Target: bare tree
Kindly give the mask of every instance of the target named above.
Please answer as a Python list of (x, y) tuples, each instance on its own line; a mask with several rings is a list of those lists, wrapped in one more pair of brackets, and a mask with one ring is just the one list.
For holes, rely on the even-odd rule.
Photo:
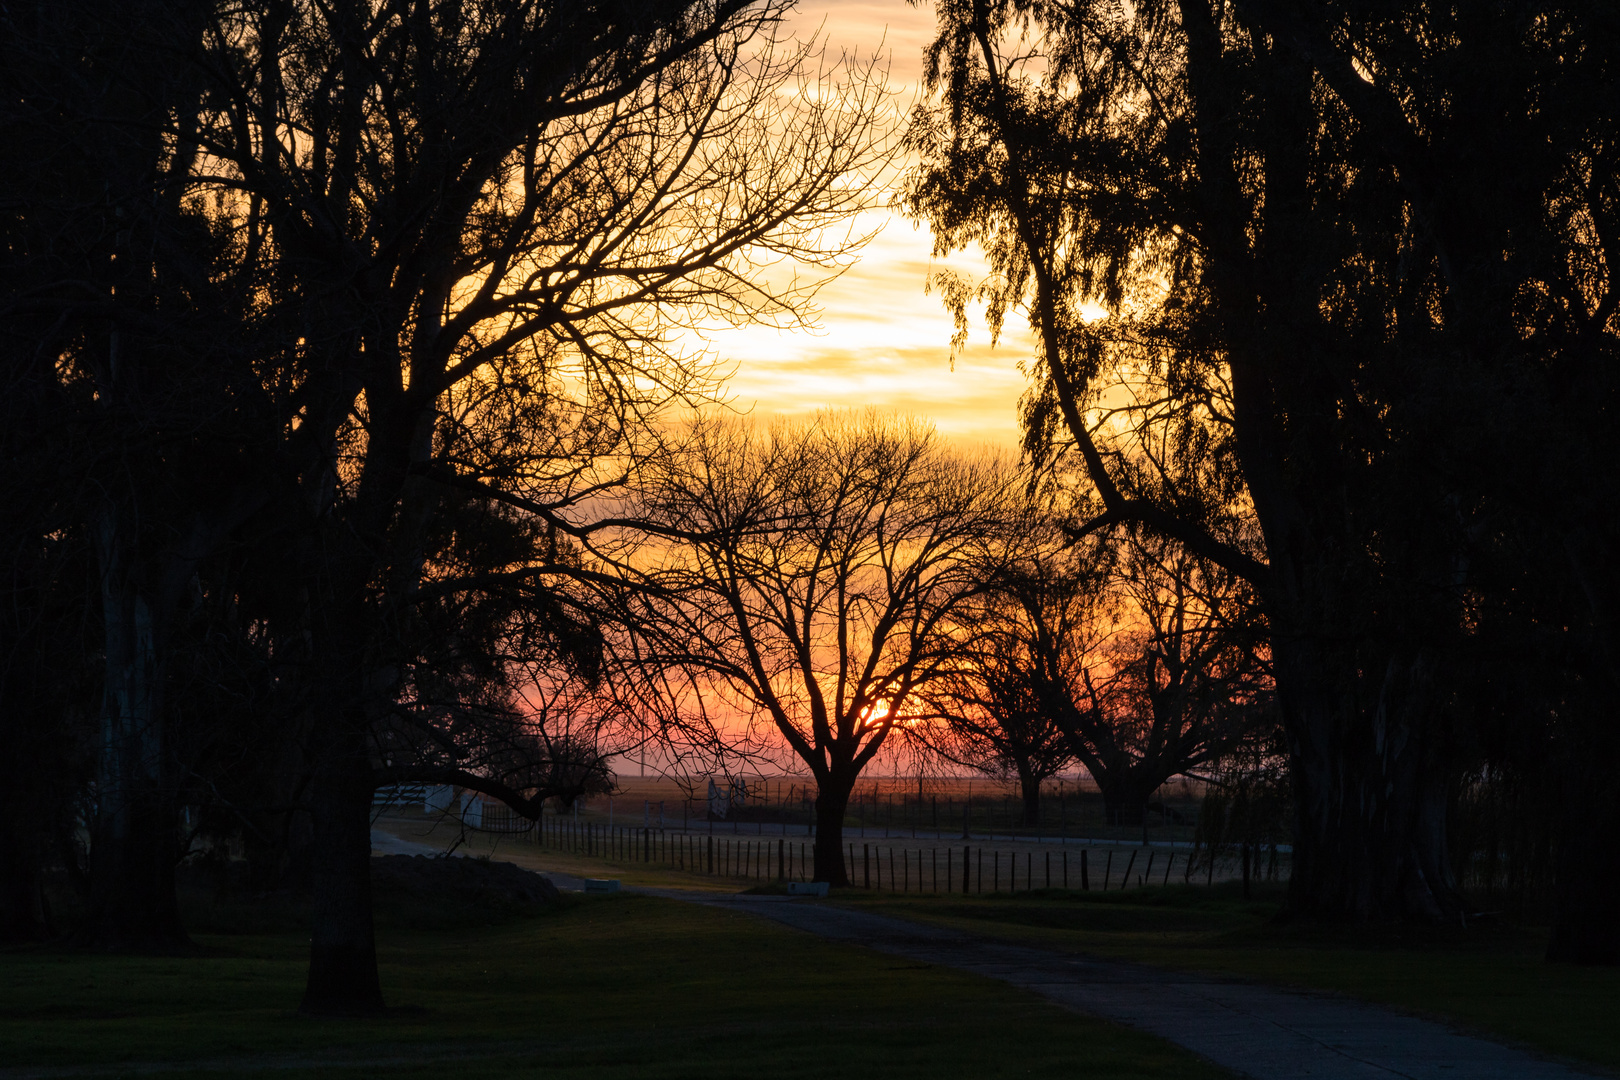
[(753, 722), (764, 722), (809, 769), (817, 781), (815, 879), (846, 884), (841, 838), (846, 807), (857, 778), (918, 704), (918, 692), (965, 662), (953, 617), (982, 587), (984, 562), (1005, 545), (1016, 505), (1012, 472), (993, 458), (967, 458), (950, 452), (929, 427), (875, 414), (825, 414), (806, 422), (777, 424), (764, 433), (740, 421), (699, 420), (684, 451), (647, 480), (643, 512), (666, 539), (648, 573), (660, 591), (645, 594), (637, 621), (657, 632), (650, 657), (671, 674), (676, 708), (697, 709), (738, 731)]
[(972, 658), (922, 691), (928, 714), (904, 730), (923, 754), (997, 778), (1016, 780), (1022, 796), (1024, 825), (1039, 824), (1041, 785), (1076, 761), (1066, 734), (1054, 719), (1030, 671), (1027, 642), (1017, 629), (1023, 625), (1017, 603), (992, 591), (972, 622), (960, 630), (964, 652)]
[(1241, 582), (1167, 542), (1140, 538), (1111, 547), (1091, 544), (1030, 559), (1003, 573), (987, 601), (972, 612), (980, 660), (970, 678), (979, 685), (974, 697), (990, 717), (1034, 715), (1061, 734), (1067, 751), (1087, 768), (1103, 795), (1107, 819), (1114, 824), (1141, 824), (1150, 795), (1168, 779), (1216, 759), (1238, 745), (1268, 714), (1270, 686), (1251, 595)]

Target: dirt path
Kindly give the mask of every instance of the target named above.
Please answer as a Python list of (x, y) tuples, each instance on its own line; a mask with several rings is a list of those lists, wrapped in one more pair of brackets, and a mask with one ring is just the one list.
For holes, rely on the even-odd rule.
[(1178, 1044), (1239, 1075), (1268, 1080), (1431, 1080), (1570, 1080), (1604, 1074), (1544, 1060), (1521, 1050), (1455, 1032), (1440, 1024), (1339, 997), (1282, 990), (1244, 982), (1165, 971), (1141, 965), (1098, 960), (976, 938), (952, 931), (814, 902), (671, 890), (642, 890), (662, 896), (749, 912), (825, 938), (1006, 981), (1040, 994), (1064, 1006), (1140, 1029)]

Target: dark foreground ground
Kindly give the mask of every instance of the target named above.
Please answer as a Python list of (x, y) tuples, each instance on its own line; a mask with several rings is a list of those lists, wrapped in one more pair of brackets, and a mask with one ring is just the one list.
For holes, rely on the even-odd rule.
[[(1037, 992), (921, 960), (823, 940), (742, 912), (640, 895), (548, 898), (524, 875), (457, 859), (452, 888), (424, 880), (409, 867), (429, 860), (378, 860), (384, 986), (397, 1014), (369, 1022), (311, 1022), (294, 1016), (305, 960), (304, 913), (295, 898), (247, 901), (210, 890), (193, 890), (189, 911), (202, 951), (189, 957), (108, 957), (43, 947), (0, 954), (0, 1077), (85, 1075), (550, 1077), (961, 1076), (1200, 1077), (1230, 1075), (1153, 1036), (1061, 1009)], [(979, 897), (842, 893), (831, 905), (919, 922), (981, 940), (1332, 991), (1556, 1057), (1608, 1068), (1620, 1066), (1620, 972), (1547, 965), (1539, 959), (1545, 931), (1503, 921), (1455, 930), (1369, 931), (1278, 925), (1276, 896), (1219, 886), (1094, 893), (1055, 891)], [(665, 887), (699, 882), (660, 879), (645, 867), (572, 858), (553, 869)]]
[[(862, 1077), (1012, 1077), (1057, 1075), (1107, 1078), (1216, 1077), (1226, 1074), (1153, 1037), (1068, 1012), (1029, 993), (993, 981), (821, 940), (750, 916), (645, 896), (567, 898), (560, 904), (505, 902), (490, 925), (475, 926), (460, 900), (438, 905), (399, 894), (385, 897), (380, 940), (385, 988), (396, 1015), (365, 1022), (308, 1021), (293, 1014), (302, 986), (307, 936), (295, 929), (270, 929), (262, 904), (255, 933), (198, 933), (203, 953), (185, 957), (111, 957), (44, 948), (0, 953), (0, 1077), (93, 1076), (457, 1077)], [(230, 921), (231, 905), (211, 909), (216, 927)]]

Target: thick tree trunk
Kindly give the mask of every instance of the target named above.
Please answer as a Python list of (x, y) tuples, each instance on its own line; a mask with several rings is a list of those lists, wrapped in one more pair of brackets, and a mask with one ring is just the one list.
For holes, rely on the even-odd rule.
[(171, 793), (155, 787), (127, 785), (117, 793), (116, 805), (100, 807), (90, 849), (91, 917), (82, 935), (90, 944), (107, 949), (170, 951), (191, 945), (180, 919), (175, 891), (179, 820)]
[(816, 819), (816, 834), (814, 844), (814, 880), (836, 886), (845, 886), (849, 884), (844, 856), (842, 828), (853, 783), (852, 779), (848, 782), (825, 782), (819, 787), (815, 803)]
[(179, 856), (179, 817), (172, 783), (162, 712), (159, 618), (133, 580), (132, 554), (110, 513), (98, 538), (98, 554), (103, 581), (104, 681), (90, 855), (91, 912), (82, 936), (94, 946), (113, 949), (164, 950), (190, 946), (180, 919), (175, 893), (175, 869)]
[(1565, 535), (1564, 547), (1569, 575), (1587, 606), (1588, 678), (1599, 706), (1560, 717), (1556, 736), (1563, 744), (1550, 765), (1564, 795), (1557, 841), (1553, 928), (1547, 953), (1548, 960), (1586, 964), (1620, 965), (1620, 851), (1614, 840), (1620, 833), (1620, 786), (1613, 774), (1620, 738), (1608, 709), (1620, 685), (1620, 644), (1614, 635), (1615, 612), (1620, 610), (1620, 562), (1607, 536), (1590, 529), (1570, 529)]
[(1277, 638), (1273, 646), (1279, 691), (1290, 741), (1295, 801), (1295, 830), (1289, 904), (1295, 914), (1363, 921), (1403, 919), (1456, 920), (1465, 909), (1450, 868), (1446, 842), (1447, 781), (1426, 660), (1421, 657), (1388, 659), (1382, 671), (1363, 673), (1359, 679), (1334, 669), (1308, 643)]
[(29, 835), (18, 835), (19, 830), (0, 826), (0, 944), (13, 944), (44, 940), (51, 935), (41, 884), (41, 868), (36, 837)]
[(1040, 778), (1026, 771), (1021, 771), (1019, 776), (1021, 797), (1023, 806), (1022, 815), (1022, 825), (1032, 828), (1039, 826), (1041, 817), (1040, 798)]
[[(53, 833), (65, 815), (70, 791), (75, 779), (51, 743), (60, 741), (61, 717), (45, 715), (16, 684), (41, 678), (50, 669), (43, 667), (44, 657), (29, 655), (17, 647), (14, 640), (0, 640), (0, 654), (14, 661), (10, 671), (0, 670), (0, 775), (0, 944), (40, 941), (53, 935), (44, 899), (42, 878)], [(35, 662), (26, 666), (15, 661), (24, 657)]]
[[(1445, 750), (1424, 665), (1416, 655), (1379, 656), (1378, 628), (1418, 634), (1396, 604), (1425, 602), (1370, 592), (1364, 585), (1439, 580), (1412, 572), (1423, 557), (1376, 533), (1384, 499), (1409, 496), (1415, 514), (1432, 495), (1390, 485), (1374, 493), (1359, 480), (1376, 479), (1342, 442), (1344, 404), (1335, 366), (1335, 332), (1323, 322), (1312, 237), (1322, 235), (1309, 181), (1309, 146), (1315, 126), (1311, 66), (1298, 57), (1285, 58), (1269, 70), (1260, 126), (1265, 182), (1262, 241), (1254, 243), (1251, 207), (1239, 182), (1237, 130), (1231, 123), (1238, 87), (1220, 25), (1207, 3), (1179, 4), (1187, 39), (1188, 81), (1195, 107), (1207, 280), (1227, 318), (1238, 454), (1264, 537), (1271, 579), (1257, 582), (1266, 598), (1277, 687), (1289, 741), (1296, 814), (1290, 905), (1295, 913), (1362, 920), (1454, 917), (1462, 912), (1445, 853)], [(1427, 614), (1437, 628), (1456, 624), (1431, 608)]]
[(1554, 918), (1547, 954), (1549, 960), (1581, 964), (1620, 965), (1620, 856), (1616, 850), (1615, 838), (1620, 832), (1620, 787), (1607, 772), (1614, 765), (1612, 755), (1594, 756), (1588, 767), (1566, 769), (1566, 799), (1555, 867)]
[(312, 927), (310, 965), (301, 1011), (304, 1015), (345, 1017), (375, 1015), (384, 1009), (377, 964), (370, 879), (370, 815), (373, 785), (365, 728), (351, 716), (333, 716), (317, 741), (317, 765), (312, 788)]
[(1108, 824), (1119, 826), (1141, 826), (1146, 818), (1146, 807), (1152, 792), (1161, 782), (1139, 775), (1135, 769), (1099, 769), (1094, 772), (1094, 779), (1097, 783), (1104, 802), (1105, 819)]

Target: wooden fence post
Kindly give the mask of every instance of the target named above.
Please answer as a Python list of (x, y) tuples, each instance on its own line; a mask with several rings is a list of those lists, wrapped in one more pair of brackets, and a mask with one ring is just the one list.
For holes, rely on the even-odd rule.
[(1139, 849), (1133, 848), (1126, 868), (1122, 880), (1121, 889), (1123, 890), (1127, 887), (1130, 874), (1134, 866), (1134, 863)]
[(1086, 849), (1082, 849), (1080, 855), (1080, 861), (1081, 883), (1083, 891), (1089, 891), (1088, 852)]

